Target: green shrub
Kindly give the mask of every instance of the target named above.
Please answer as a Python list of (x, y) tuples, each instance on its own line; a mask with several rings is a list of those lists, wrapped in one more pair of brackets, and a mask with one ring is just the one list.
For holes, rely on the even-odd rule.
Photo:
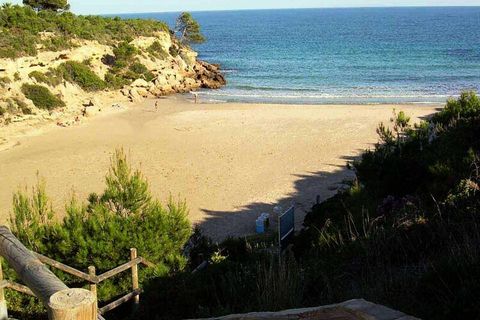
[(37, 54), (36, 44), (38, 40), (38, 36), (29, 32), (28, 30), (16, 29), (0, 27), (0, 58), (9, 58), (13, 59), (22, 56), (33, 56)]
[(29, 77), (34, 79), (38, 82), (44, 83), (52, 87), (58, 86), (62, 83), (63, 77), (58, 70), (50, 70), (45, 73), (43, 73), (39, 71), (32, 71), (29, 75)]
[(169, 54), (160, 43), (159, 41), (155, 41), (147, 48), (147, 52), (152, 55), (152, 56), (160, 59), (163, 60), (167, 59), (169, 56)]
[(43, 73), (39, 71), (31, 71), (33, 72), (29, 73), (29, 77), (34, 79), (38, 82), (49, 84), (49, 80), (47, 76)]
[(472, 117), (477, 116), (480, 111), (480, 101), (475, 92), (469, 91), (462, 93), (459, 99), (449, 99), (444, 109), (440, 112), (434, 115), (432, 122), (437, 123), (444, 125), (447, 125), (453, 121), (458, 120), (464, 118), (468, 118)]
[(24, 84), (22, 87), (22, 91), (25, 96), (33, 102), (36, 107), (42, 109), (51, 110), (56, 108), (65, 107), (65, 103), (58, 97), (52, 94), (49, 89), (45, 87), (40, 85)]
[(75, 46), (70, 39), (66, 36), (62, 35), (63, 36), (55, 36), (41, 41), (42, 47), (43, 45), (43, 50), (52, 51), (59, 51), (71, 48)]
[(476, 300), (471, 298), (480, 291), (480, 270), (477, 266), (480, 262), (479, 212), (480, 204), (480, 140), (480, 101), (473, 92), (465, 92), (456, 100), (449, 100), (444, 109), (419, 125), (411, 126), (406, 115), (398, 112), (392, 119), (393, 130), (382, 124), (378, 130), (380, 142), (353, 164), (357, 180), (332, 198), (314, 206), (305, 219), (305, 229), (296, 237), (295, 250), (305, 272), (307, 286), (304, 291), (304, 305), (325, 304), (360, 296), (373, 301), (391, 306), (424, 319), (474, 319), (480, 310)]
[(130, 65), (129, 69), (132, 73), (132, 77), (134, 77), (134, 79), (142, 78), (146, 80), (147, 81), (151, 81), (155, 78), (154, 77), (153, 73), (148, 70), (146, 66), (138, 62), (136, 62), (131, 65)]
[(192, 274), (189, 270), (153, 280), (146, 288), (138, 318), (166, 319), (212, 317), (235, 313), (325, 305), (359, 297), (395, 308), (424, 319), (475, 319), (480, 311), (476, 296), (480, 291), (480, 148), (480, 104), (475, 94), (465, 93), (457, 100), (450, 100), (444, 110), (417, 126), (410, 125), (408, 116), (400, 111), (391, 118), (391, 130), (384, 125), (379, 128), (380, 143), (354, 163), (353, 168), (357, 174), (356, 180), (346, 184), (334, 197), (314, 206), (304, 221), (306, 227), (294, 239), (295, 258), (287, 256), (288, 262), (281, 264), (269, 254), (272, 246), (260, 251), (244, 240), (228, 240), (218, 246), (196, 234), (194, 238), (196, 245), (190, 252), (192, 270), (204, 260), (211, 262), (209, 266)]
[(17, 107), (22, 113), (26, 115), (28, 114), (32, 114), (32, 111), (24, 101), (16, 97), (15, 97), (11, 99), (13, 100), (13, 101)]
[(9, 84), (11, 83), (11, 81), (9, 77), (5, 76), (4, 77), (0, 77), (0, 87), (4, 87)]
[(138, 52), (138, 51), (135, 46), (132, 45), (127, 42), (120, 42), (113, 50), (113, 52), (116, 58), (117, 62), (120, 61), (127, 62), (131, 60)]
[(86, 65), (82, 63), (74, 61), (69, 61), (60, 65), (59, 69), (62, 73), (65, 80), (78, 84), (81, 88), (87, 91), (96, 91), (105, 89), (106, 85), (104, 81), (99, 77)]
[(115, 57), (104, 57), (104, 63), (109, 62), (113, 62), (113, 64), (105, 79), (109, 84), (110, 87), (117, 88), (121, 87), (126, 84), (128, 84), (137, 79), (144, 79), (147, 81), (152, 81), (154, 77), (153, 73), (148, 70), (146, 66), (140, 63), (136, 57), (138, 50), (133, 46), (125, 42), (121, 43), (113, 50)]
[(169, 48), (169, 52), (171, 56), (176, 57), (180, 54), (180, 50), (178, 46), (174, 45), (173, 45)]
[[(70, 12), (57, 13), (52, 11), (42, 11), (38, 12), (27, 6), (12, 5), (14, 6), (1, 6), (0, 11), (0, 58), (14, 58), (27, 55), (35, 55), (37, 51), (36, 46), (41, 43), (46, 50), (58, 50), (73, 47), (72, 39), (96, 40), (103, 44), (111, 45), (123, 41), (128, 41), (139, 36), (154, 36), (158, 31), (169, 32), (168, 26), (164, 23), (156, 20), (136, 19), (125, 19), (96, 16), (77, 16)], [(42, 40), (38, 33), (43, 31), (49, 31), (55, 33), (54, 37)]]
[(222, 316), (227, 314), (257, 311), (275, 311), (287, 309), (298, 306), (301, 302), (302, 290), (304, 286), (303, 273), (295, 259), (292, 255), (286, 254), (279, 263), (278, 256), (271, 254), (263, 254), (250, 252), (248, 258), (240, 260), (224, 257), (217, 262), (213, 261), (206, 269), (194, 273), (190, 271), (175, 274), (169, 277), (163, 277), (152, 280), (145, 289), (145, 293), (142, 297), (140, 309), (135, 318), (139, 319), (179, 319)]
[[(24, 191), (17, 192), (14, 196), (14, 208), (11, 220), (12, 232), (29, 248), (80, 270), (87, 270), (88, 266), (94, 265), (100, 274), (128, 261), (130, 248), (137, 248), (139, 255), (154, 263), (156, 268), (140, 268), (140, 280), (142, 284), (154, 276), (164, 276), (171, 272), (182, 270), (187, 263), (181, 251), (191, 234), (191, 228), (187, 217), (188, 211), (184, 202), (169, 201), (165, 207), (151, 197), (147, 181), (138, 170), (132, 170), (123, 151), (118, 150), (112, 158), (111, 167), (106, 177), (106, 189), (101, 195), (91, 194), (87, 203), (82, 203), (74, 198), (66, 205), (66, 217), (60, 222), (55, 221), (50, 201), (46, 195), (44, 183), (40, 180), (30, 196)], [(98, 287), (99, 300), (103, 302), (131, 290), (131, 279), (127, 273), (101, 283)], [(57, 271), (58, 276), (68, 284), (79, 286), (78, 280)], [(28, 303), (18, 297), (11, 303), (19, 308)], [(41, 311), (40, 307), (33, 306), (28, 308), (32, 315), (38, 316)], [(7, 270), (9, 277), (13, 277), (11, 270)]]
[(121, 76), (119, 76), (111, 72), (107, 72), (105, 76), (105, 82), (108, 87), (114, 89), (120, 89), (124, 87), (126, 85), (130, 84), (132, 81)]

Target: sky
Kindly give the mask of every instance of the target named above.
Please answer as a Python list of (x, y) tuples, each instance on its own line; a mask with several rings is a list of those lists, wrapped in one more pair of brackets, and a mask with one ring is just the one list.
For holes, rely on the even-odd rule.
[[(311, 8), (334, 7), (370, 7), (413, 6), (480, 6), (480, 0), (391, 0), (387, 1), (383, 0), (239, 0), (235, 1), (229, 0), (70, 0), (71, 10), (76, 13), (81, 14), (133, 13), (179, 11), (199, 11), (222, 10), (253, 9), (288, 8)], [(0, 0), (0, 3), (10, 2), (11, 3), (21, 3), (23, 0)]]

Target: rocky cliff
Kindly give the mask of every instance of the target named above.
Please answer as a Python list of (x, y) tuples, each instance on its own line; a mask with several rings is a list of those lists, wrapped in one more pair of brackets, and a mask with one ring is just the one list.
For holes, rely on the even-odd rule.
[[(134, 59), (138, 65), (145, 66), (149, 77), (140, 76), (135, 79), (130, 77), (128, 83), (114, 89), (109, 84), (108, 74), (114, 67), (111, 62), (115, 60), (115, 47), (102, 44), (95, 41), (78, 40), (74, 48), (62, 51), (40, 51), (36, 56), (13, 59), (0, 59), (0, 142), (20, 123), (38, 127), (42, 123), (55, 122), (59, 125), (69, 125), (79, 121), (85, 116), (90, 116), (107, 108), (111, 108), (112, 104), (126, 104), (130, 102), (138, 102), (146, 98), (153, 98), (170, 94), (187, 92), (201, 88), (219, 88), (225, 84), (225, 80), (218, 66), (197, 60), (197, 52), (179, 44), (168, 32), (159, 32), (153, 37), (140, 37), (130, 42), (130, 46), (136, 47)], [(106, 83), (105, 89), (93, 91), (87, 90), (71, 79), (54, 80), (55, 74), (61, 64), (70, 61), (81, 62)], [(26, 97), (21, 87), (25, 84), (32, 84), (45, 87), (55, 96), (65, 102), (63, 107), (51, 109), (42, 108)], [(49, 37), (48, 33), (43, 33), (42, 37)]]

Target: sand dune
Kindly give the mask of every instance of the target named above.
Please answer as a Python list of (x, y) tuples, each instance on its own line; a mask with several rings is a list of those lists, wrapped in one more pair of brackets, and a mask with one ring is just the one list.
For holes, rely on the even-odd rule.
[[(171, 195), (187, 200), (191, 221), (200, 224), (206, 233), (216, 238), (253, 233), (255, 217), (262, 212), (271, 212), (274, 204), (280, 203), (286, 208), (293, 200), (297, 205), (297, 223), (301, 224), (304, 212), (315, 200), (317, 194), (324, 198), (333, 194), (340, 181), (353, 175), (345, 167), (346, 162), (377, 141), (375, 129), (380, 121), (387, 121), (391, 117), (393, 106), (311, 106), (235, 104), (193, 104), (180, 98), (161, 99), (158, 112), (153, 107), (154, 101), (147, 101), (124, 112), (97, 118), (78, 126), (54, 129), (40, 135), (21, 138), (18, 145), (0, 153), (0, 222), (5, 222), (10, 214), (12, 193), (20, 186), (34, 183), (37, 170), (46, 180), (49, 194), (59, 215), (63, 213), (63, 205), (74, 191), (82, 200), (91, 192), (101, 192), (104, 183), (103, 178), (108, 168), (109, 157), (115, 148), (123, 147), (129, 152), (132, 163), (140, 167), (149, 180), (153, 193), (162, 200)], [(415, 119), (434, 113), (436, 106), (397, 106)]]

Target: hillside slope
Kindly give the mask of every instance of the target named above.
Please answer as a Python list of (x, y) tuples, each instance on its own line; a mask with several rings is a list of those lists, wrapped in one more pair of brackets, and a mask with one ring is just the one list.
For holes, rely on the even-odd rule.
[[(53, 122), (62, 126), (67, 126), (81, 121), (84, 116), (92, 116), (101, 111), (110, 110), (112, 106), (175, 93), (187, 92), (201, 88), (218, 88), (225, 84), (225, 80), (218, 67), (196, 59), (198, 54), (187, 46), (180, 43), (162, 23), (145, 20), (124, 20), (94, 17), (75, 16), (70, 13), (56, 14), (40, 12), (36, 13), (25, 7), (14, 6), (0, 8), (0, 34), (5, 37), (1, 40), (2, 44), (10, 46), (9, 50), (0, 52), (0, 127), (2, 131), (0, 145), (5, 142), (13, 135), (26, 132), (32, 128)], [(68, 27), (77, 24), (82, 26), (79, 30), (67, 31), (61, 19), (68, 19)], [(104, 23), (111, 24), (109, 32)], [(100, 26), (103, 33), (94, 31)], [(8, 38), (13, 34), (21, 32), (16, 37)], [(30, 31), (30, 24), (38, 27)], [(91, 31), (85, 36), (85, 30)], [(26, 50), (33, 43), (34, 47)]]

